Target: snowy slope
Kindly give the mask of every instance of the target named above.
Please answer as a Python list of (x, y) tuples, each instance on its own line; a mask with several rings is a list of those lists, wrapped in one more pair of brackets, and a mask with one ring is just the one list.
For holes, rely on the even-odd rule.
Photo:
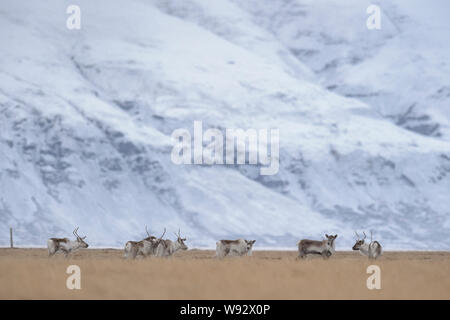
[[(9, 225), (16, 229), (17, 244), (41, 245), (48, 236), (67, 236), (77, 224), (93, 246), (121, 246), (126, 240), (142, 238), (146, 224), (158, 235), (166, 226), (171, 234), (180, 228), (191, 246), (213, 246), (217, 238), (253, 237), (260, 246), (294, 247), (300, 237), (319, 237), (325, 233), (339, 233), (337, 248), (349, 248), (355, 229), (374, 229), (381, 242), (389, 248), (450, 249), (450, 240), (446, 236), (450, 230), (449, 199), (450, 143), (445, 139), (406, 130), (381, 114), (379, 106), (359, 97), (345, 97), (346, 91), (329, 89), (311, 59), (304, 59), (293, 51), (288, 37), (274, 32), (264, 24), (265, 16), (231, 1), (78, 1), (82, 11), (82, 30), (72, 32), (65, 27), (67, 1), (30, 2), (22, 1), (2, 1), (0, 8), (0, 40), (3, 45), (0, 49), (0, 234), (6, 235)], [(280, 128), (280, 172), (274, 176), (259, 176), (255, 166), (217, 166), (175, 165), (170, 161), (172, 131), (179, 128), (192, 130), (193, 120), (202, 120), (204, 128)], [(284, 9), (287, 1), (270, 1), (270, 8)], [(350, 87), (351, 77), (346, 85), (337, 71), (331, 80)], [(438, 75), (438, 59), (429, 58), (429, 65)], [(376, 91), (378, 83), (374, 77), (369, 85)], [(410, 92), (409, 84), (397, 88)], [(0, 244), (6, 244), (8, 239), (0, 237)]]
[[(289, 49), (293, 55), (308, 66), (316, 73), (324, 87), (343, 95), (357, 98), (369, 104), (380, 115), (405, 128), (421, 134), (440, 137), (450, 141), (450, 61), (450, 21), (447, 16), (450, 11), (450, 2), (443, 0), (435, 0), (428, 2), (417, 0), (406, 1), (396, 0), (373, 1), (365, 0), (342, 1), (336, 0), (319, 1), (309, 0), (257, 1), (259, 0), (241, 1), (232, 0), (252, 16), (252, 20), (259, 26), (267, 30)], [(381, 30), (367, 30), (366, 25), (366, 8), (375, 3), (381, 7)]]

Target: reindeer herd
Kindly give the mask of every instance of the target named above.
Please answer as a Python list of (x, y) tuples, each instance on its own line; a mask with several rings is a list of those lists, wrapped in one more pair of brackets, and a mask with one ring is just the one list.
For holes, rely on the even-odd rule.
[(186, 238), (182, 238), (179, 230), (177, 235), (176, 233), (177, 240), (173, 241), (168, 239), (164, 240), (163, 237), (166, 231), (166, 229), (160, 238), (157, 238), (149, 234), (146, 226), (146, 230), (148, 237), (140, 241), (128, 241), (125, 246), (124, 251), (125, 252), (124, 257), (133, 259), (139, 256), (144, 256), (142, 257), (150, 256), (167, 257), (172, 255), (179, 250), (187, 250), (188, 248), (185, 244)]
[[(125, 244), (124, 255), (125, 259), (134, 259), (138, 257), (147, 257), (151, 256), (162, 257), (169, 257), (181, 250), (186, 251), (188, 248), (185, 243), (186, 239), (181, 237), (181, 230), (179, 230), (175, 241), (168, 239), (163, 239), (166, 229), (159, 238), (150, 235), (146, 227), (146, 231), (148, 236), (140, 241), (129, 241)], [(303, 259), (310, 255), (319, 255), (326, 259), (330, 258), (335, 252), (335, 241), (338, 235), (331, 235), (325, 234), (326, 239), (321, 241), (304, 239), (298, 242), (298, 259)], [(251, 240), (240, 239), (236, 240), (219, 240), (216, 244), (216, 258), (222, 258), (229, 256), (251, 256), (253, 246), (256, 240)], [(78, 227), (72, 232), (77, 239), (73, 241), (67, 238), (50, 238), (47, 242), (49, 257), (53, 256), (58, 252), (62, 252), (66, 258), (70, 253), (82, 248), (88, 248), (88, 244), (84, 240), (87, 236), (81, 237), (77, 233)], [(362, 239), (355, 231), (357, 239), (351, 250), (357, 251), (371, 259), (376, 259), (382, 255), (382, 247), (378, 241), (372, 241), (372, 231), (370, 242), (366, 242), (366, 233)]]

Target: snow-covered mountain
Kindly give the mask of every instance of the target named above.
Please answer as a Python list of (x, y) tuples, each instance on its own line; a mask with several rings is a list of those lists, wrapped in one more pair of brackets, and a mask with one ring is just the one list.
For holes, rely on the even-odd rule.
[[(366, 29), (368, 1), (243, 0), (153, 0), (75, 1), (81, 7), (81, 30), (66, 29), (66, 8), (72, 1), (47, 1), (3, 0), (0, 4), (0, 236), (0, 245), (8, 244), (8, 227), (13, 226), (18, 245), (44, 245), (48, 236), (69, 236), (75, 225), (93, 246), (121, 246), (126, 240), (143, 238), (146, 224), (157, 235), (166, 227), (170, 235), (179, 228), (191, 247), (212, 247), (217, 239), (240, 237), (257, 239), (255, 247), (294, 247), (297, 239), (338, 233), (337, 249), (347, 249), (352, 244), (354, 230), (372, 230), (386, 249), (450, 249), (450, 64), (449, 22), (444, 15), (449, 6), (444, 0), (430, 3), (393, 1), (379, 3), (382, 9), (382, 30)], [(280, 169), (277, 175), (261, 176), (256, 165), (175, 165), (171, 160), (171, 132), (182, 127), (193, 131), (194, 120), (201, 120), (205, 128), (280, 129)]]
[[(306, 0), (262, 1), (254, 0), (244, 1), (232, 0), (252, 14), (252, 21), (272, 33), (297, 58), (313, 70), (324, 87), (347, 97), (354, 97), (367, 103), (380, 115), (407, 129), (423, 134), (450, 140), (450, 61), (449, 21), (450, 3), (444, 0), (434, 0), (427, 3), (421, 0), (396, 1), (346, 1), (332, 0), (322, 1)], [(375, 3), (381, 7), (381, 30), (371, 31), (364, 28), (368, 14), (364, 14), (369, 5)]]

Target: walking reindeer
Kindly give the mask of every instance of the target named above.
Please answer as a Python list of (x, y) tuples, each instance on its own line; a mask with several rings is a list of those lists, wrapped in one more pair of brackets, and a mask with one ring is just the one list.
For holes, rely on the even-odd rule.
[(88, 244), (84, 240), (87, 236), (80, 237), (77, 232), (79, 227), (74, 229), (73, 233), (77, 240), (73, 241), (67, 238), (52, 238), (48, 239), (47, 243), (49, 258), (58, 252), (63, 252), (66, 259), (70, 253), (75, 251), (81, 248), (88, 248)]
[(321, 241), (304, 239), (298, 242), (298, 251), (299, 253), (298, 258), (306, 258), (308, 254), (316, 254), (321, 255), (324, 259), (328, 259), (335, 251), (335, 240), (337, 237), (337, 233), (335, 236), (326, 234), (326, 240)]
[(365, 240), (367, 236), (366, 235), (363, 231), (364, 237), (362, 240), (360, 237), (356, 231), (355, 232), (357, 239), (355, 245), (351, 248), (356, 251), (358, 250), (361, 254), (362, 254), (366, 256), (370, 259), (376, 259), (382, 255), (382, 248), (381, 244), (377, 241), (372, 241), (372, 230), (371, 232), (371, 236), (370, 243), (366, 243)]
[(186, 238), (181, 238), (181, 232), (179, 228), (178, 234), (175, 234), (178, 240), (174, 241), (168, 239), (164, 240), (161, 240), (158, 244), (156, 250), (156, 256), (161, 257), (167, 257), (171, 256), (179, 250), (183, 250), (184, 251), (188, 249), (188, 248), (184, 242), (186, 241)]
[(128, 241), (125, 246), (124, 251), (124, 257), (134, 259), (138, 256), (143, 256), (143, 257), (155, 255), (156, 253), (156, 249), (161, 241), (164, 234), (165, 236), (166, 228), (160, 238), (155, 237), (150, 235), (148, 231), (146, 225), (146, 232), (148, 237), (140, 241)]

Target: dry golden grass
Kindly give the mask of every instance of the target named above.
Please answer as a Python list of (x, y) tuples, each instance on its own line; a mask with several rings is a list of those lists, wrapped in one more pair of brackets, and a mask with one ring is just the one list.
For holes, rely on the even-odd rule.
[[(48, 260), (45, 249), (0, 249), (0, 299), (450, 299), (450, 252), (386, 252), (382, 258), (372, 263), (356, 252), (339, 252), (327, 261), (318, 258), (296, 261), (296, 251), (255, 251), (253, 257), (228, 258), (223, 260), (215, 260), (213, 251), (193, 250), (177, 254), (169, 259), (150, 258), (127, 261), (122, 258), (122, 251), (111, 249), (90, 249), (77, 252), (71, 259), (64, 259), (61, 255)], [(67, 290), (66, 285), (66, 269), (71, 263), (81, 267), (81, 290)], [(366, 286), (366, 268), (371, 264), (377, 264), (381, 269), (381, 290), (368, 290)]]

